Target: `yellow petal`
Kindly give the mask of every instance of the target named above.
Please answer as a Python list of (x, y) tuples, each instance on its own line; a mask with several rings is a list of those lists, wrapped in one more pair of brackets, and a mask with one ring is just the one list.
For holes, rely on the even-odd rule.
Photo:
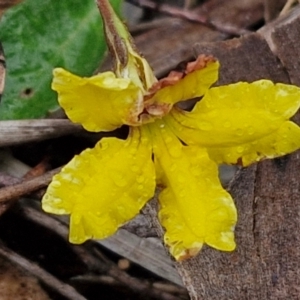
[(218, 178), (218, 174), (217, 165), (209, 159), (205, 149), (195, 146), (183, 146), (177, 138), (162, 121), (158, 121), (153, 124), (148, 125), (152, 136), (156, 167), (161, 172), (160, 181), (165, 187), (159, 196), (159, 200), (161, 209), (159, 215), (160, 220), (166, 231), (164, 239), (166, 244), (170, 247), (170, 251), (176, 260), (182, 260), (196, 255), (200, 250), (204, 243), (221, 250), (230, 251), (235, 248), (234, 235), (233, 230), (237, 219), (235, 206), (230, 195), (222, 188)]
[(67, 115), (73, 122), (82, 124), (86, 130), (98, 132), (101, 131), (111, 131), (123, 125), (130, 114), (138, 114), (142, 104), (142, 97), (140, 89), (133, 84), (130, 79), (118, 78), (111, 72), (107, 72), (93, 76), (89, 78), (82, 78), (72, 74), (61, 68), (54, 69), (54, 77), (52, 85), (53, 89), (58, 92), (58, 101), (65, 111)]
[(223, 162), (228, 163), (238, 163), (244, 166), (246, 166), (256, 161), (267, 158), (273, 158), (287, 154), (292, 152), (300, 148), (300, 128), (294, 122), (286, 121), (281, 125), (279, 129), (272, 134), (262, 138), (249, 143), (241, 144), (238, 146), (218, 148), (209, 148), (208, 152), (211, 158), (215, 161), (219, 163)]
[(179, 80), (173, 85), (169, 85), (157, 91), (150, 101), (154, 103), (159, 103), (174, 104), (178, 102), (198, 97), (203, 96), (211, 85), (216, 82), (218, 78), (219, 63), (216, 61), (210, 62), (202, 69), (194, 71), (188, 74), (183, 78)]
[(187, 144), (196, 144), (207, 148), (212, 157), (219, 163), (233, 163), (242, 162), (244, 166), (265, 157), (274, 157), (289, 153), (300, 147), (299, 129), (295, 124), (291, 124), (288, 120), (298, 109), (300, 105), (300, 89), (295, 86), (280, 84), (274, 85), (271, 81), (261, 80), (253, 83), (239, 83), (210, 89), (196, 106), (192, 112), (187, 112), (177, 109), (173, 110), (167, 121), (177, 135)]
[(135, 216), (148, 200), (153, 196), (155, 187), (155, 179), (154, 166), (151, 157), (151, 149), (150, 142), (146, 137), (141, 135), (139, 128), (134, 128), (126, 141), (113, 138), (104, 138), (92, 149), (85, 150), (64, 167), (60, 173), (54, 177), (42, 201), (43, 209), (48, 212), (58, 214), (71, 214), (70, 229), (70, 241), (74, 243), (81, 243), (90, 238), (104, 238), (114, 233), (118, 227)]

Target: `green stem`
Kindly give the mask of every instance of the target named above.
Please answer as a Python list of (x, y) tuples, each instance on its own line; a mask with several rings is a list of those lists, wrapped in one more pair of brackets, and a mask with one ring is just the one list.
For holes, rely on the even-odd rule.
[[(110, 52), (114, 59), (116, 64), (115, 69), (118, 70), (125, 67), (128, 61), (128, 51), (124, 42), (124, 38), (128, 37), (127, 31), (125, 27), (114, 11), (109, 1), (107, 0), (97, 0), (97, 4), (101, 15), (103, 20), (104, 28), (106, 39)], [(125, 35), (123, 38), (120, 34), (120, 31), (126, 34)]]

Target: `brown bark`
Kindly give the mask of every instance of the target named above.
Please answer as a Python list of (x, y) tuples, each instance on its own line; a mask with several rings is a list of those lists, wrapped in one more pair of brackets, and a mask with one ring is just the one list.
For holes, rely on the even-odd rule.
[[(207, 300), (222, 299), (238, 300), (243, 299), (259, 300), (264, 299), (300, 299), (299, 277), (300, 273), (300, 182), (299, 178), (300, 162), (300, 151), (284, 157), (259, 163), (241, 171), (231, 186), (230, 191), (235, 200), (239, 215), (236, 232), (237, 249), (231, 253), (222, 252), (206, 247), (201, 252), (196, 258), (176, 264), (192, 299), (203, 299)], [(293, 83), (300, 84), (300, 56), (299, 49), (300, 9), (296, 9), (291, 15), (270, 25), (259, 33), (248, 35), (238, 39), (221, 42), (199, 44), (195, 46), (196, 54), (206, 53), (215, 55), (221, 62), (220, 78), (218, 84), (225, 84), (238, 81), (252, 81), (262, 78), (271, 79), (276, 82)]]

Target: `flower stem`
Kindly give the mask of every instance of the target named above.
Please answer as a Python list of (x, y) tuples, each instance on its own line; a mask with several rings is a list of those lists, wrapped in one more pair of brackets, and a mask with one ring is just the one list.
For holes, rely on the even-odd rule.
[[(101, 15), (103, 20), (105, 34), (107, 43), (110, 51), (115, 61), (116, 66), (115, 67), (117, 71), (119, 68), (123, 68), (126, 66), (128, 59), (128, 51), (124, 42), (124, 38), (128, 38), (128, 33), (126, 33), (127, 30), (121, 21), (115, 13), (108, 0), (97, 0), (97, 4)], [(124, 36), (119, 35), (121, 30)]]

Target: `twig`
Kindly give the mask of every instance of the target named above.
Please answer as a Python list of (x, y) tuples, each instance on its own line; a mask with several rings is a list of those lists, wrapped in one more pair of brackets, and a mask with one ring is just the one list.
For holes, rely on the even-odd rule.
[[(148, 282), (140, 280), (129, 275), (121, 270), (112, 262), (108, 259), (94, 246), (94, 242), (89, 241), (82, 245), (69, 245), (72, 249), (81, 259), (86, 265), (90, 271), (106, 274), (112, 277), (124, 286), (139, 294), (146, 295), (154, 299), (165, 300), (178, 300), (178, 298), (167, 292), (161, 291)], [(67, 240), (68, 232), (67, 227), (57, 220), (42, 213), (35, 209), (24, 204), (20, 212), (27, 218), (45, 227), (50, 229), (60, 235), (63, 239)], [(96, 253), (97, 257), (90, 253), (91, 248)]]
[(34, 263), (26, 259), (14, 252), (4, 246), (0, 243), (0, 254), (10, 261), (20, 266), (36, 277), (48, 286), (62, 295), (68, 299), (72, 300), (76, 299), (77, 300), (85, 300), (87, 299), (80, 294), (71, 286), (67, 284), (60, 281), (54, 277)]
[(142, 239), (131, 233), (123, 229), (119, 229), (117, 233), (110, 237), (106, 239), (97, 241), (98, 243), (138, 264), (158, 275), (180, 286), (184, 286), (182, 282), (181, 278), (175, 268), (172, 261), (163, 247), (160, 239), (152, 238), (144, 238)]
[(162, 291), (161, 291), (156, 288), (151, 284), (148, 282), (140, 280), (136, 278), (132, 277), (118, 268), (116, 265), (111, 262), (101, 253), (95, 248), (95, 252), (98, 256), (101, 259), (111, 266), (110, 267), (107, 273), (110, 276), (116, 279), (120, 282), (121, 282), (126, 286), (130, 286), (134, 292), (143, 295), (156, 299), (163, 300), (178, 300), (178, 297), (172, 295), (172, 294)]
[(69, 279), (74, 282), (81, 282), (86, 283), (84, 282), (93, 283), (98, 283), (112, 286), (117, 287), (115, 286), (120, 286), (120, 283), (116, 280), (113, 278), (109, 276), (103, 275), (86, 274), (84, 275), (75, 276)]
[[(60, 221), (41, 212), (34, 208), (30, 207), (23, 203), (22, 204), (22, 210), (18, 212), (22, 213), (22, 215), (28, 219), (37, 223), (42, 226), (47, 228), (59, 235), (62, 238), (68, 242), (68, 230), (67, 226)], [(87, 242), (83, 245), (77, 245), (69, 244), (72, 249), (81, 259), (88, 267), (90, 271), (102, 273), (107, 273), (108, 267), (102, 263), (87, 251), (87, 248), (91, 247), (89, 242)]]
[(25, 181), (21, 183), (6, 187), (0, 189), (0, 203), (6, 202), (8, 201), (12, 201), (22, 196), (30, 193), (39, 189), (47, 186), (51, 181), (53, 176), (59, 172), (61, 168), (57, 168), (42, 175)]
[[(20, 183), (22, 180), (22, 179), (11, 176), (6, 174), (7, 173), (0, 172), (0, 187), (7, 186), (9, 186)], [(10, 208), (13, 203), (13, 201), (8, 201), (10, 202), (4, 202), (0, 203), (0, 216)]]
[(237, 28), (233, 26), (226, 24), (218, 24), (213, 21), (202, 15), (197, 14), (190, 10), (183, 10), (167, 4), (159, 4), (151, 0), (127, 0), (127, 2), (137, 6), (146, 8), (158, 11), (158, 12), (170, 15), (176, 17), (199, 23), (216, 30), (223, 33), (231, 35), (238, 36), (246, 34), (251, 31), (241, 28)]
[(4, 121), (0, 121), (0, 147), (15, 145), (35, 141), (39, 141), (54, 138), (72, 133), (77, 133), (83, 131), (83, 129), (80, 125), (72, 123), (72, 122), (66, 119), (39, 119), (37, 120), (24, 120)]
[(9, 175), (3, 172), (0, 172), (0, 187), (9, 186), (20, 183), (21, 181), (22, 183), (22, 179)]
[[(161, 277), (182, 287), (184, 286), (179, 275), (173, 265), (163, 248), (156, 244), (154, 239), (142, 239), (122, 229), (120, 229), (115, 235), (107, 239), (95, 241), (101, 245), (138, 264)], [(51, 217), (21, 202), (22, 209), (21, 213), (27, 218), (59, 234), (63, 239), (67, 240), (68, 236), (67, 222), (66, 222), (64, 217), (61, 216)], [(89, 241), (84, 244), (85, 247), (70, 245), (77, 254), (92, 271), (103, 273), (107, 272), (107, 270), (103, 264), (99, 264), (99, 260), (94, 261), (92, 257), (84, 255), (87, 247), (91, 248)]]

